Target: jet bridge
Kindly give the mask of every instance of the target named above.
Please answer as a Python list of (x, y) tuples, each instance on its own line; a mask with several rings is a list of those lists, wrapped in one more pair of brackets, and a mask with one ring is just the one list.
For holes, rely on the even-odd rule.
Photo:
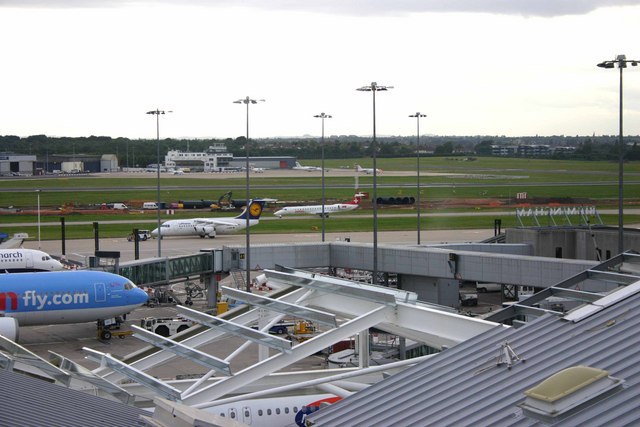
[(629, 250), (593, 267), (579, 273), (496, 312), (487, 318), (492, 321), (508, 323), (518, 327), (531, 320), (546, 314), (562, 316), (567, 320), (576, 321), (593, 313), (614, 302), (640, 290), (640, 255), (637, 251)]

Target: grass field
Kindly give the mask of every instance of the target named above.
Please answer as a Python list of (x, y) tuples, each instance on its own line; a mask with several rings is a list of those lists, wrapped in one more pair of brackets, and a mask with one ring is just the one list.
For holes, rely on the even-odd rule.
[[(469, 162), (457, 157), (449, 158), (421, 158), (421, 200), (424, 213), (469, 212), (469, 216), (463, 218), (441, 217), (422, 218), (424, 228), (478, 228), (493, 227), (493, 216), (474, 216), (479, 211), (512, 210), (516, 192), (526, 192), (530, 200), (568, 199), (596, 206), (600, 209), (617, 207), (618, 192), (617, 175), (619, 166), (614, 162), (591, 162), (524, 159), (480, 158)], [(37, 199), (35, 191), (39, 189), (41, 211), (54, 210), (65, 204), (85, 206), (117, 201), (134, 205), (156, 200), (156, 175), (143, 173), (133, 178), (114, 175), (107, 177), (61, 177), (0, 179), (0, 208), (13, 207), (27, 211), (36, 209)], [(215, 200), (231, 188), (235, 199), (245, 199), (245, 184), (244, 173), (223, 179), (212, 174), (205, 177), (174, 176), (169, 175), (161, 177), (161, 199), (168, 203), (180, 200)], [(302, 173), (291, 177), (251, 176), (252, 196), (276, 199), (289, 202), (315, 203), (321, 200), (320, 178)], [(393, 176), (391, 171), (412, 171), (415, 167), (415, 158), (378, 159), (378, 166), (388, 172), (378, 175), (378, 197), (416, 196), (415, 175)], [(79, 221), (104, 221), (114, 220), (145, 221), (136, 228), (155, 228), (155, 212), (136, 211), (125, 215), (103, 214), (65, 214), (68, 238), (92, 237), (92, 225), (72, 225)], [(252, 233), (314, 232), (321, 226), (319, 217), (292, 221), (262, 221), (259, 226), (252, 228)], [(338, 177), (326, 174), (325, 185), (328, 203), (349, 200), (353, 195), (354, 177), (347, 172)], [(625, 204), (630, 207), (640, 206), (640, 162), (625, 163)], [(385, 207), (380, 210), (379, 226), (380, 230), (406, 230), (415, 228), (415, 217), (384, 218), (385, 214), (416, 212), (415, 208)], [(324, 222), (328, 232), (363, 231), (371, 229), (371, 223), (361, 218), (341, 218), (337, 215)], [(32, 213), (0, 215), (2, 230), (9, 233), (24, 231), (34, 235), (34, 227), (8, 225), (15, 223), (35, 223), (38, 217)], [(133, 228), (132, 224), (106, 224), (101, 224), (101, 235), (116, 237), (126, 235)], [(172, 217), (163, 215), (163, 219), (199, 216), (233, 216), (233, 212), (209, 212), (177, 211)], [(371, 166), (371, 159), (326, 160), (327, 167), (339, 169), (343, 166), (358, 163), (364, 167)], [(59, 238), (59, 227), (50, 226), (41, 228), (42, 239)], [(371, 192), (372, 176), (358, 176), (361, 190)], [(371, 217), (371, 210), (365, 205), (352, 213), (362, 217)], [(41, 215), (41, 223), (59, 222), (59, 216)], [(491, 200), (492, 203), (464, 206), (469, 199)], [(504, 227), (514, 225), (515, 217), (502, 218)], [(617, 225), (617, 216), (605, 216), (605, 223)], [(625, 223), (638, 222), (638, 218), (625, 214)], [(458, 175), (429, 176), (433, 172)]]
[[(426, 230), (489, 229), (494, 228), (494, 219), (500, 219), (504, 228), (517, 226), (515, 216), (473, 216), (470, 212), (470, 216), (460, 217), (421, 217), (421, 229)], [(317, 218), (306, 219), (262, 221), (251, 229), (251, 234), (294, 233), (321, 233), (321, 220)], [(326, 233), (372, 231), (372, 219), (342, 218), (336, 216), (325, 220), (325, 229)], [(153, 229), (157, 225), (152, 219), (150, 222), (130, 224), (100, 222), (99, 231), (101, 237), (116, 238), (125, 238), (134, 228), (143, 229)], [(414, 230), (417, 226), (415, 217), (399, 217), (387, 218), (379, 215), (378, 222), (378, 230), (385, 231)], [(93, 224), (76, 224), (65, 222), (65, 235), (67, 239), (93, 238)], [(61, 229), (59, 224), (40, 227), (41, 240), (56, 240), (61, 238)], [(38, 232), (37, 225), (19, 226), (2, 227), (2, 231), (12, 234), (18, 232), (27, 232), (31, 238), (37, 238)], [(610, 225), (617, 225), (617, 215), (601, 215), (603, 222)], [(625, 223), (640, 223), (640, 215), (625, 215)]]

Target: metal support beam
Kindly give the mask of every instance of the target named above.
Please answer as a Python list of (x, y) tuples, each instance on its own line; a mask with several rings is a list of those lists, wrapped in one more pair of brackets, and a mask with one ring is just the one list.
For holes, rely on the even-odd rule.
[(394, 305), (398, 302), (408, 302), (417, 300), (417, 296), (415, 293), (378, 286), (363, 284), (343, 279), (311, 273), (293, 270), (293, 272), (289, 272), (270, 270), (264, 270), (265, 274), (268, 279), (284, 285), (293, 285), (317, 290), (322, 292), (351, 297), (355, 297), (361, 299), (390, 305)]
[(244, 301), (252, 305), (261, 307), (268, 310), (311, 321), (331, 327), (337, 327), (335, 314), (325, 312), (294, 304), (287, 303), (270, 298), (227, 287), (220, 288), (229, 296), (234, 299)]
[(226, 395), (269, 374), (284, 368), (297, 361), (316, 353), (334, 343), (384, 321), (390, 308), (386, 306), (382, 306), (346, 323), (337, 328), (319, 335), (294, 347), (290, 353), (280, 353), (258, 364), (245, 369), (232, 377), (227, 378), (218, 383), (195, 392), (184, 400), (185, 404), (193, 405), (211, 401)]
[(177, 389), (163, 382), (116, 359), (109, 354), (83, 347), (83, 350), (88, 358), (100, 364), (114, 370), (143, 385), (159, 395), (173, 401), (180, 401), (180, 390)]
[(204, 366), (209, 369), (213, 369), (226, 375), (231, 375), (229, 363), (180, 343), (146, 330), (135, 325), (130, 325), (135, 332), (133, 336), (155, 346), (171, 352), (177, 355)]
[(49, 350), (50, 355), (49, 359), (50, 363), (59, 368), (75, 379), (84, 382), (88, 383), (102, 391), (116, 398), (126, 404), (132, 404), (136, 398), (133, 395), (117, 385), (95, 374), (89, 370), (68, 358)]
[(291, 341), (270, 335), (240, 324), (235, 323), (182, 306), (176, 306), (179, 315), (196, 322), (211, 328), (217, 328), (231, 334), (256, 343), (262, 345), (264, 345), (277, 350), (286, 352), (290, 351), (292, 345)]
[(24, 347), (0, 335), (0, 348), (9, 354), (9, 357), (0, 353), (0, 357), (4, 357), (5, 361), (1, 364), (7, 369), (13, 369), (16, 361), (37, 368), (55, 380), (68, 387), (70, 380), (70, 375)]

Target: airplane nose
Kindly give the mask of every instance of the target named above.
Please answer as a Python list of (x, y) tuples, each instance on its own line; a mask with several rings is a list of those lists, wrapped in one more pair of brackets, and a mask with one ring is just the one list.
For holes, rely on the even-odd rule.
[(151, 235), (155, 237), (156, 236), (158, 235), (158, 230), (157, 228), (151, 231)]
[(148, 302), (148, 293), (143, 290), (139, 288), (135, 288), (133, 291), (132, 295), (132, 299), (134, 304), (142, 305)]

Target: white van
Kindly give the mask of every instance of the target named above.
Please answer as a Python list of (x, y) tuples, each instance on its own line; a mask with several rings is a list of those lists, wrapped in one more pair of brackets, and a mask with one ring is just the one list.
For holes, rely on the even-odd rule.
[(122, 210), (126, 210), (129, 208), (123, 203), (109, 203), (108, 202), (107, 207), (111, 209)]
[(157, 202), (144, 202), (142, 208), (143, 209), (156, 210), (158, 207)]

